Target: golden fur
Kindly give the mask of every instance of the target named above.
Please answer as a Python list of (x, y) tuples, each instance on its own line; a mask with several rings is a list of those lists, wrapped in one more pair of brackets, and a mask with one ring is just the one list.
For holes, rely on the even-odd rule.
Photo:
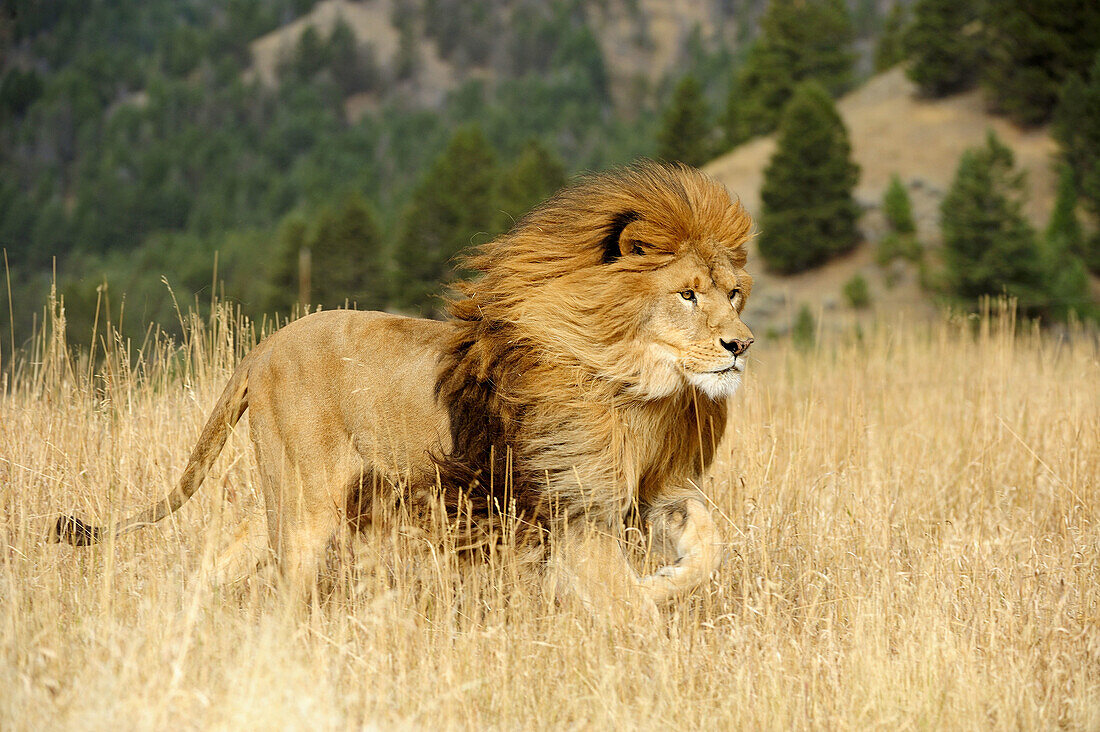
[[(720, 557), (714, 525), (695, 485), (708, 466), (726, 423), (727, 398), (739, 385), (751, 334), (739, 317), (751, 288), (743, 246), (752, 225), (749, 216), (719, 183), (686, 166), (648, 163), (581, 179), (526, 215), (510, 232), (478, 248), (465, 262), (478, 276), (459, 284), (446, 323), (375, 313), (331, 311), (308, 316), (276, 332), (242, 360), (204, 429), (179, 486), (165, 500), (113, 530), (120, 533), (163, 517), (180, 506), (197, 488), (224, 443), (227, 431), (248, 408), (251, 434), (260, 462), (271, 546), (284, 574), (296, 586), (307, 585), (341, 520), (368, 525), (381, 505), (407, 501), (428, 511), (439, 504), (468, 531), (472, 545), (494, 537), (503, 514), (532, 529), (527, 539), (549, 536), (546, 575), (552, 589), (571, 593), (592, 606), (646, 606), (697, 585), (710, 575)], [(678, 561), (647, 577), (637, 577), (624, 558), (618, 540), (631, 515), (643, 520)], [(95, 541), (102, 531), (72, 518), (61, 518), (55, 535), (78, 545)]]

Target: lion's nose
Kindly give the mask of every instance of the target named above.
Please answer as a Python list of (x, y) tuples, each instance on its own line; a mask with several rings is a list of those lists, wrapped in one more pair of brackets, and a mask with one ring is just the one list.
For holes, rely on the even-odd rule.
[(738, 356), (742, 355), (754, 341), (752, 337), (745, 339), (733, 339), (729, 341), (722, 339), (720, 339), (721, 346), (737, 357)]

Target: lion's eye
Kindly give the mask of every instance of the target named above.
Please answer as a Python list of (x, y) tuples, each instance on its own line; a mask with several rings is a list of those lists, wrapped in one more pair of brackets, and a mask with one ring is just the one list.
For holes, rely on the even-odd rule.
[(696, 302), (696, 293), (690, 289), (679, 291), (679, 295), (686, 301), (692, 302)]
[(729, 294), (729, 298), (731, 302), (736, 305), (738, 302), (741, 295), (741, 289), (733, 289)]

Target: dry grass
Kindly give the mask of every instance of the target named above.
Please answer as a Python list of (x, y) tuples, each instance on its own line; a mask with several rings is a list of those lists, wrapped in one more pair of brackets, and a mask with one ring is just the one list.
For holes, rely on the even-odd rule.
[(1100, 723), (1100, 362), (1094, 333), (1058, 342), (995, 318), (945, 321), (935, 327), (887, 327), (804, 354), (780, 345), (761, 349), (736, 403), (729, 448), (707, 488), (729, 546), (729, 559), (707, 589), (669, 609), (658, 632), (613, 626), (548, 604), (503, 561), (465, 571), (415, 536), (396, 542), (420, 548), (387, 550), (395, 541), (371, 539), (350, 559), (332, 564), (333, 588), (320, 610), (286, 609), (262, 582), (210, 599), (189, 590), (188, 576), (236, 518), (257, 509), (255, 468), (244, 431), (238, 428), (207, 485), (173, 520), (103, 546), (77, 550), (42, 542), (50, 516), (72, 508), (99, 520), (158, 498), (179, 474), (210, 405), (243, 346), (239, 321), (196, 325), (183, 349), (151, 344), (139, 358), (114, 344), (99, 371), (69, 360), (59, 338), (43, 340), (30, 364), (6, 373), (0, 403), (0, 728), (445, 728), (1050, 729), (1096, 729)]

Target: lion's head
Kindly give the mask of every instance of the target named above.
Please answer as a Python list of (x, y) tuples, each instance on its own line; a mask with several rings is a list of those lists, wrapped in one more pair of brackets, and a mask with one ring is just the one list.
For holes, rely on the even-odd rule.
[(692, 167), (647, 162), (620, 170), (590, 175), (567, 187), (524, 216), (510, 232), (480, 247), (465, 262), (482, 275), (458, 285), (464, 297), (449, 304), (455, 318), (504, 347), (516, 347), (616, 383), (636, 398), (656, 399), (682, 391), (690, 384), (717, 401), (737, 389), (752, 335), (740, 317), (753, 281), (744, 269), (751, 218), (718, 182)]

